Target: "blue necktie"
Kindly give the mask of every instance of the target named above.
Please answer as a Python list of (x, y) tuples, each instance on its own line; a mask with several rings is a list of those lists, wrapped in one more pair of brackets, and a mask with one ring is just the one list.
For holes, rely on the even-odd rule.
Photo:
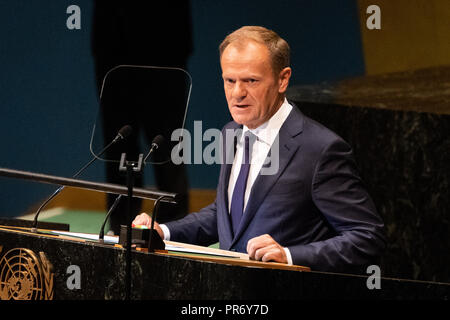
[(231, 215), (232, 224), (234, 235), (237, 231), (243, 214), (245, 191), (250, 167), (250, 139), (247, 134), (244, 138), (244, 150), (243, 159), (240, 170), (233, 192), (230, 211)]

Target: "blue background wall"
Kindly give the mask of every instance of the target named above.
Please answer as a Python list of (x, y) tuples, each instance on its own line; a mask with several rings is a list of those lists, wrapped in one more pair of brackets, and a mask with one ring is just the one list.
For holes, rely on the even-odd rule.
[[(59, 1), (19, 0), (10, 1), (0, 0), (0, 167), (32, 171), (69, 177), (90, 159), (89, 143), (92, 126), (95, 120), (98, 106), (94, 78), (94, 68), (90, 45), (92, 8), (92, 1), (86, 0)], [(194, 120), (203, 120), (203, 130), (210, 128), (221, 128), (229, 119), (221, 81), (217, 47), (226, 34), (243, 25), (262, 25), (275, 30), (291, 44), (293, 74), (291, 85), (304, 84), (344, 78), (364, 74), (364, 64), (356, 1), (299, 1), (228, 1), (224, 3), (216, 1), (192, 0), (191, 5), (192, 10), (194, 51), (187, 67), (193, 78), (193, 88), (186, 128), (192, 130)], [(13, 216), (22, 213), (48, 195), (55, 187), (16, 180), (0, 178), (0, 216)], [(189, 170), (190, 185), (194, 188), (215, 188), (219, 169), (217, 165), (190, 165)], [(67, 6), (75, 4), (81, 8), (81, 30), (70, 30), (66, 28)], [(99, 162), (86, 172), (82, 178), (104, 181), (103, 166)], [(151, 172), (147, 180), (151, 185)]]

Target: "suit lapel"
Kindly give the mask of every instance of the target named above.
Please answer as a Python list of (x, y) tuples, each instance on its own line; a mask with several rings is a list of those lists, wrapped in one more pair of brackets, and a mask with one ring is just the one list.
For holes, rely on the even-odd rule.
[(259, 174), (254, 183), (238, 230), (234, 238), (230, 248), (236, 243), (241, 236), (256, 213), (259, 207), (264, 200), (267, 194), (275, 184), (286, 168), (294, 154), (295, 154), (300, 145), (299, 141), (294, 138), (301, 133), (303, 129), (303, 117), (299, 110), (294, 106), (290, 114), (280, 129), (278, 136), (278, 150), (276, 150), (276, 145), (272, 146), (271, 152), (279, 152), (279, 164), (278, 169), (274, 174), (268, 175)]

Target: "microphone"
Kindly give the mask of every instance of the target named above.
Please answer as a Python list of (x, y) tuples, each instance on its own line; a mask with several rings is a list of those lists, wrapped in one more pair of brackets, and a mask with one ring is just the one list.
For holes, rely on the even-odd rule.
[(121, 140), (122, 140), (126, 139), (130, 134), (131, 136), (132, 131), (132, 127), (129, 125), (125, 125), (120, 129), (118, 133), (114, 139), (111, 143), (112, 144), (113, 144)]
[(147, 159), (151, 154), (152, 153), (159, 148), (165, 143), (165, 138), (161, 135), (157, 135), (153, 140), (151, 146), (151, 147), (148, 153), (144, 159), (144, 163), (145, 163)]
[[(111, 146), (119, 141), (126, 139), (130, 135), (132, 131), (132, 127), (129, 125), (124, 125), (118, 132), (115, 138), (106, 146), (101, 150), (99, 154), (94, 156), (88, 163), (81, 168), (78, 172), (73, 175), (73, 179), (77, 177), (93, 163), (100, 156), (106, 152)], [(41, 211), (50, 201), (64, 189), (64, 186), (60, 186), (50, 197), (45, 200), (43, 204), (39, 207), (35, 214), (31, 230), (31, 232), (37, 232), (37, 228), (38, 218)]]
[(73, 178), (76, 178), (80, 174), (95, 161), (97, 160), (97, 158), (104, 154), (112, 145), (120, 141), (125, 139), (132, 134), (132, 127), (129, 125), (124, 125), (118, 132), (115, 138), (106, 146), (101, 150), (99, 154), (94, 156), (91, 160), (74, 175)]
[[(115, 200), (114, 202), (109, 209), (103, 222), (99, 233), (99, 240), (103, 242), (104, 236), (104, 228), (110, 216), (114, 210), (115, 210), (119, 203), (123, 195), (118, 195)], [(165, 142), (165, 138), (161, 135), (157, 135), (153, 140), (149, 151), (143, 162), (144, 162), (145, 165), (145, 160), (156, 150), (162, 146)]]

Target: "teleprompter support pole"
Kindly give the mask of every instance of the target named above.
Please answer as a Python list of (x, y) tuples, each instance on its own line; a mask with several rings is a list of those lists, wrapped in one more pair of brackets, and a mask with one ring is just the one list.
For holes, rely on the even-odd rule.
[(131, 248), (132, 244), (132, 226), (131, 226), (133, 217), (132, 214), (132, 204), (135, 173), (141, 173), (142, 166), (143, 160), (143, 154), (140, 154), (138, 162), (128, 161), (126, 159), (126, 154), (122, 153), (119, 167), (119, 171), (126, 171), (127, 191), (128, 189), (127, 198), (127, 233), (126, 254), (126, 258), (125, 275), (126, 279), (125, 283), (126, 287), (125, 296), (126, 301), (131, 299), (131, 262), (132, 252)]

